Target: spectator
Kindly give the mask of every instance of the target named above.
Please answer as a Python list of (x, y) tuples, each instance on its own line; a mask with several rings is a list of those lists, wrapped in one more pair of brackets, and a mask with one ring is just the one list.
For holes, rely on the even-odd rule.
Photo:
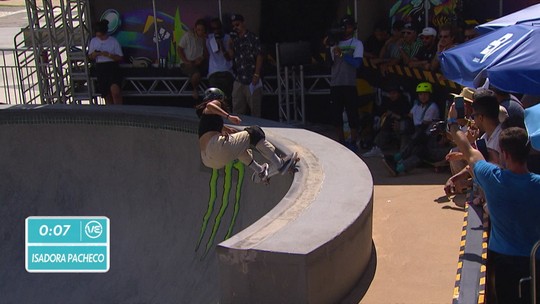
[(261, 73), (263, 62), (263, 55), (260, 40), (256, 35), (248, 30), (244, 22), (244, 16), (237, 14), (233, 14), (231, 18), (233, 29), (237, 36), (231, 40), (233, 52), (233, 59), (236, 78), (233, 85), (232, 100), (234, 113), (251, 115), (257, 117), (261, 117), (262, 88)]
[[(349, 147), (353, 151), (357, 151), (358, 129), (359, 124), (358, 101), (356, 82), (357, 69), (362, 65), (363, 51), (363, 46), (362, 42), (354, 37), (354, 33), (356, 29), (356, 23), (352, 16), (346, 16), (340, 20), (340, 26), (346, 30), (337, 45), (328, 45), (328, 37), (324, 38), (324, 43), (330, 50), (333, 62), (331, 69), (331, 77), (330, 88), (332, 108), (332, 122), (336, 129), (337, 137), (340, 142)], [(343, 126), (343, 112), (345, 109), (351, 133), (350, 142), (345, 142)]]
[(431, 83), (427, 82), (423, 82), (418, 84), (416, 91), (418, 95), (418, 100), (416, 101), (409, 114), (413, 124), (414, 130), (407, 146), (398, 153), (394, 155), (389, 155), (384, 157), (383, 161), (390, 173), (394, 176), (410, 171), (418, 166), (423, 159), (431, 159), (442, 160), (447, 150), (442, 150), (438, 147), (440, 138), (431, 133), (430, 128), (435, 120), (436, 122), (439, 118), (439, 110), (437, 104), (430, 99), (433, 91)]
[(409, 67), (420, 68), (420, 69), (429, 70), (431, 67), (431, 62), (436, 55), (437, 51), (437, 32), (434, 28), (430, 27), (425, 27), (419, 36), (422, 42), (422, 46), (416, 55), (408, 63)]
[[(530, 148), (529, 138), (525, 130), (520, 128), (512, 127), (501, 132), (499, 142), (501, 150), (501, 156), (507, 168), (503, 169), (494, 164), (486, 162), (482, 154), (471, 146), (465, 135), (454, 122), (457, 114), (452, 106), (449, 113), (450, 129), (451, 135), (473, 171), (475, 179), (483, 189), (489, 203), (491, 231), (488, 245), (487, 266), (487, 289), (489, 294), (495, 294), (495, 299), (489, 299), (489, 303), (522, 303), (518, 293), (521, 278), (530, 276), (529, 267), (529, 255), (533, 246), (540, 238), (540, 226), (537, 221), (540, 216), (540, 205), (534, 198), (540, 196), (540, 176), (529, 172), (527, 168), (527, 158)], [(526, 288), (522, 299), (530, 299), (530, 288)]]
[[(472, 104), (473, 112), (470, 117), (474, 122), (474, 126), (478, 128), (484, 134), (479, 138), (486, 143), (485, 159), (499, 166), (504, 166), (500, 159), (500, 148), (498, 144), (499, 136), (501, 129), (501, 113), (505, 113), (503, 108), (501, 109), (492, 91), (485, 89), (478, 89), (473, 96), (474, 101)], [(470, 172), (465, 168), (448, 179), (445, 185), (445, 192), (449, 195), (461, 191), (464, 187), (461, 186), (470, 178)], [(462, 155), (461, 151), (448, 158), (450, 161), (459, 159), (456, 156)], [(469, 137), (470, 142), (476, 139)], [(507, 117), (503, 115), (503, 120)]]
[(383, 75), (385, 74), (388, 67), (393, 65), (400, 64), (408, 64), (411, 59), (416, 55), (422, 46), (422, 42), (418, 39), (417, 34), (417, 29), (410, 23), (408, 23), (403, 26), (403, 28), (401, 32), (402, 38), (396, 42), (393, 46), (393, 52), (395, 52), (396, 47), (399, 54), (396, 58), (394, 53), (390, 54), (393, 56), (389, 60), (382, 64), (381, 63), (380, 69)]
[(370, 151), (362, 154), (362, 157), (384, 157), (383, 150), (387, 149), (388, 145), (398, 139), (400, 143), (400, 150), (405, 148), (405, 147), (411, 134), (406, 134), (405, 130), (400, 130), (401, 121), (406, 121), (411, 107), (408, 99), (403, 94), (402, 89), (399, 85), (391, 84), (386, 90), (388, 93), (388, 98), (383, 99), (378, 115), (380, 116), (380, 128), (374, 139), (375, 144)]
[(234, 80), (234, 76), (232, 68), (232, 57), (233, 53), (230, 42), (230, 35), (224, 33), (220, 19), (216, 18), (210, 21), (210, 31), (206, 43), (207, 52), (209, 55), (209, 61), (208, 76), (209, 86), (219, 88), (225, 93), (228, 100), (231, 100), (232, 96), (232, 89)]
[(403, 21), (399, 20), (394, 22), (392, 26), (391, 37), (387, 39), (381, 50), (379, 54), (379, 58), (372, 61), (376, 64), (387, 62), (395, 59), (399, 63), (400, 53), (399, 49), (401, 41), (403, 37), (402, 31), (405, 24)]
[(407, 65), (411, 59), (415, 57), (419, 51), (422, 46), (422, 40), (418, 39), (416, 27), (410, 23), (406, 23), (402, 31), (403, 37), (400, 50), (401, 58), (401, 63)]
[(368, 58), (370, 59), (379, 57), (380, 53), (384, 46), (386, 42), (389, 38), (388, 27), (385, 22), (381, 22), (376, 25), (373, 34), (368, 37), (365, 44), (364, 54), (364, 58)]
[(490, 88), (494, 93), (500, 105), (504, 107), (507, 111), (510, 119), (518, 121), (524, 121), (524, 110), (522, 105), (518, 98), (511, 94), (498, 89), (494, 87), (490, 86)]
[(178, 53), (182, 62), (181, 63), (181, 69), (183, 73), (190, 77), (190, 81), (193, 88), (192, 98), (196, 100), (199, 98), (199, 85), (201, 80), (202, 74), (206, 69), (205, 65), (208, 54), (205, 46), (206, 36), (206, 27), (205, 22), (202, 18), (196, 21), (194, 29), (185, 33), (180, 40), (178, 47)]
[(479, 34), (476, 29), (476, 24), (466, 24), (463, 31), (463, 38), (464, 42), (466, 42), (479, 36)]
[(123, 54), (122, 49), (119, 43), (115, 38), (108, 35), (108, 20), (102, 20), (96, 24), (95, 37), (91, 39), (88, 50), (89, 58), (96, 62), (95, 69), (98, 85), (98, 89), (102, 97), (104, 98), (107, 105), (116, 104), (122, 104), (123, 100), (120, 87), (121, 85), (122, 78), (118, 64), (123, 58)]
[(438, 56), (444, 51), (456, 45), (456, 32), (453, 26), (449, 24), (444, 24), (439, 29), (439, 41), (437, 45), (437, 55), (433, 59), (430, 66), (430, 70), (435, 71), (439, 71), (440, 67), (439, 57)]

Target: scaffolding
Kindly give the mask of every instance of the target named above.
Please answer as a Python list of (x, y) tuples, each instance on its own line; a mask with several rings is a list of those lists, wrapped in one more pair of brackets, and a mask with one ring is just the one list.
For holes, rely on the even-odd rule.
[[(37, 0), (26, 0), (27, 13), (29, 25), (15, 37), (16, 56), (17, 64), (21, 72), (19, 76), (21, 90), (33, 90), (37, 87), (42, 104), (69, 103), (80, 103), (83, 99), (92, 102), (96, 101), (89, 69), (89, 63), (86, 55), (87, 45), (91, 36), (89, 0), (59, 0), (60, 6), (53, 6), (51, 0), (42, 0), (40, 4)], [(21, 85), (31, 77), (37, 77), (37, 84), (33, 86)], [(25, 103), (36, 103), (36, 98), (33, 94), (30, 100), (25, 100)]]
[(276, 69), (279, 113), (279, 118), (281, 122), (292, 123), (306, 124), (305, 107), (305, 94), (304, 71), (304, 64), (311, 62), (311, 56), (309, 43), (302, 42), (290, 43), (276, 44)]

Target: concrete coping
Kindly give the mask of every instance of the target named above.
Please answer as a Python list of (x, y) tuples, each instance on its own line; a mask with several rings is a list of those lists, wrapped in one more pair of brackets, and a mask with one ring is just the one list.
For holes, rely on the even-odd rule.
[[(362, 279), (373, 256), (372, 229), (373, 180), (368, 168), (360, 158), (340, 144), (316, 133), (265, 120), (242, 117), (244, 125), (259, 124), (275, 147), (285, 153), (299, 152), (299, 168), (285, 197), (269, 212), (250, 226), (218, 245), (217, 251), (220, 274), (221, 303), (336, 303), (346, 298)], [(17, 106), (0, 106), (0, 115), (4, 112), (19, 113), (14, 117), (24, 117), (26, 113), (64, 112), (73, 116), (102, 115), (131, 120), (157, 121), (164, 124), (168, 121), (184, 122), (192, 126), (197, 124), (197, 117), (192, 109), (154, 107), (114, 106), (21, 105)]]

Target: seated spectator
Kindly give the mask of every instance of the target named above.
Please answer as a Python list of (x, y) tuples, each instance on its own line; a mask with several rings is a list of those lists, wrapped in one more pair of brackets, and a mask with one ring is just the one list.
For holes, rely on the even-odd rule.
[(381, 106), (376, 111), (377, 116), (380, 118), (375, 121), (380, 121), (380, 125), (374, 139), (374, 145), (371, 150), (363, 154), (362, 157), (383, 157), (384, 155), (382, 150), (387, 149), (390, 143), (395, 142), (396, 138), (400, 143), (400, 150), (404, 148), (408, 142), (410, 135), (405, 132), (407, 131), (399, 127), (403, 125), (405, 129), (405, 122), (408, 122), (408, 114), (411, 107), (408, 99), (403, 94), (402, 89), (399, 85), (391, 84), (385, 89), (388, 93), (388, 97), (383, 99)]
[(432, 133), (430, 129), (434, 121), (439, 120), (439, 110), (437, 105), (431, 98), (433, 92), (431, 83), (427, 82), (423, 82), (417, 85), (416, 91), (418, 95), (418, 99), (413, 106), (409, 114), (414, 126), (414, 130), (406, 147), (397, 154), (385, 156), (383, 161), (390, 173), (394, 176), (410, 171), (415, 168), (421, 163), (422, 159), (429, 159), (438, 161), (443, 159), (448, 148), (438, 147), (444, 140), (437, 134)]
[(418, 68), (422, 69), (429, 70), (431, 66), (431, 62), (436, 55), (437, 51), (437, 32), (434, 28), (430, 27), (425, 27), (419, 36), (422, 42), (422, 46), (416, 55), (409, 61), (408, 65), (409, 67)]
[(449, 24), (445, 24), (447, 25), (442, 25), (439, 29), (439, 41), (437, 45), (437, 56), (435, 56), (431, 62), (429, 69), (436, 72), (440, 70), (440, 64), (438, 55), (444, 51), (453, 47), (456, 45), (456, 32), (454, 27)]
[(373, 34), (369, 36), (364, 45), (364, 58), (378, 58), (386, 42), (389, 38), (388, 27), (385, 22), (379, 22), (375, 27)]
[(471, 146), (465, 135), (454, 122), (456, 118), (456, 111), (452, 106), (448, 116), (450, 132), (454, 141), (464, 156), (474, 173), (474, 178), (484, 190), (489, 205), (490, 215), (490, 237), (488, 245), (487, 264), (487, 287), (489, 303), (520, 303), (527, 302), (530, 297), (530, 285), (525, 282), (521, 300), (518, 292), (521, 278), (530, 276), (529, 258), (532, 247), (540, 238), (540, 226), (537, 221), (540, 216), (540, 205), (535, 198), (540, 196), (540, 176), (529, 172), (527, 165), (527, 158), (530, 148), (530, 142), (526, 131), (520, 128), (512, 127), (501, 132), (499, 140), (502, 161), (507, 165), (505, 170), (494, 164), (486, 162), (482, 154)]
[(123, 54), (121, 46), (117, 40), (113, 37), (108, 35), (108, 20), (102, 20), (95, 25), (95, 37), (90, 40), (88, 52), (89, 59), (95, 61), (95, 71), (97, 78), (98, 89), (102, 97), (104, 98), (107, 105), (115, 104), (119, 105), (123, 103), (121, 88), (122, 77), (118, 63), (123, 59)]
[(196, 100), (199, 98), (199, 86), (203, 72), (206, 73), (206, 68), (205, 66), (208, 55), (205, 45), (206, 39), (206, 27), (205, 22), (202, 18), (196, 21), (194, 29), (185, 33), (180, 40), (178, 46), (178, 53), (182, 62), (181, 63), (181, 68), (182, 72), (190, 77), (190, 81), (193, 88), (192, 98)]

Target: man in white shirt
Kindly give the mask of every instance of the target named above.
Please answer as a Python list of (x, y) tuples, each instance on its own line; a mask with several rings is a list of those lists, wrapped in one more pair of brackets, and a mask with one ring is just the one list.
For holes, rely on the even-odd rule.
[(231, 39), (230, 35), (224, 33), (222, 27), (221, 21), (217, 18), (210, 20), (210, 32), (206, 41), (206, 46), (209, 57), (208, 79), (210, 87), (216, 87), (222, 90), (225, 94), (227, 99), (231, 99), (232, 90), (234, 79), (232, 56)]
[(202, 19), (197, 20), (193, 31), (186, 32), (182, 37), (178, 45), (178, 53), (182, 61), (181, 66), (182, 72), (190, 77), (190, 81), (194, 90), (192, 96), (195, 100), (199, 98), (198, 90), (201, 79), (201, 75), (205, 68), (204, 65), (208, 56), (205, 45), (206, 37), (206, 28), (205, 21)]

